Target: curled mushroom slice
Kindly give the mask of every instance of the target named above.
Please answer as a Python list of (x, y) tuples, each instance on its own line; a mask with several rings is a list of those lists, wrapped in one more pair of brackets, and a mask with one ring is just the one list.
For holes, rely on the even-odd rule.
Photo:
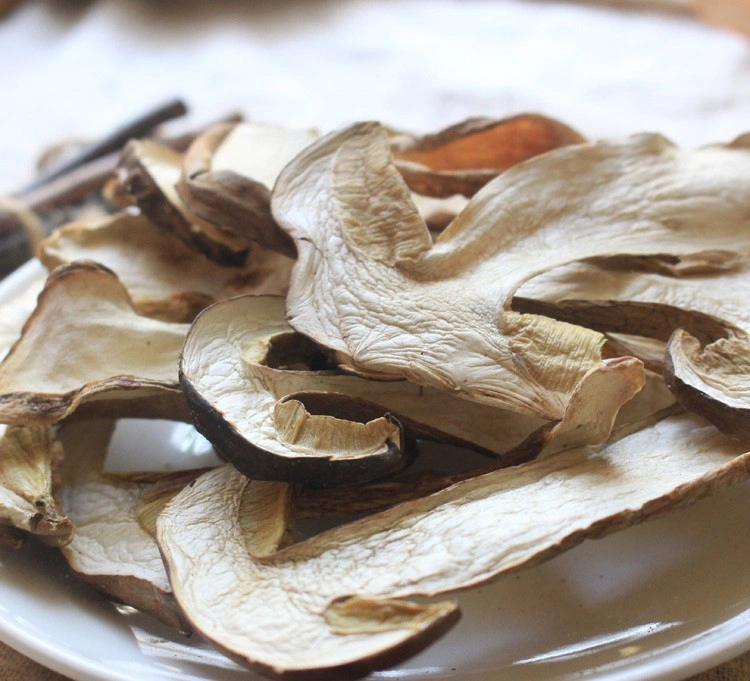
[(187, 335), (181, 358), (180, 378), (198, 427), (230, 461), (251, 478), (284, 480), (316, 484), (352, 484), (379, 477), (404, 465), (403, 440), (389, 413), (411, 436), (464, 445), (511, 463), (537, 455), (550, 441), (557, 448), (583, 443), (599, 443), (606, 439), (612, 425), (610, 417), (643, 386), (643, 371), (636, 360), (619, 359), (604, 363), (582, 379), (571, 409), (562, 420), (550, 426), (540, 419), (461, 399), (450, 393), (405, 382), (371, 381), (348, 375), (308, 370), (319, 350), (293, 331), (284, 320), (284, 302), (282, 298), (244, 296), (216, 304), (200, 314)]
[(747, 242), (750, 203), (743, 178), (750, 177), (750, 154), (743, 150), (711, 147), (689, 152), (679, 150), (658, 135), (638, 135), (624, 141), (581, 144), (554, 150), (508, 170), (483, 188), (434, 244), (412, 203), (406, 186), (391, 161), (385, 132), (374, 124), (360, 124), (329, 136), (306, 150), (283, 170), (274, 192), (273, 209), (278, 222), (295, 238), (299, 254), (293, 273), (287, 308), (291, 326), (337, 353), (340, 362), (355, 371), (403, 376), (419, 384), (441, 387), (474, 400), (491, 402), (553, 421), (562, 417), (581, 378), (601, 361), (602, 335), (581, 328), (507, 310), (513, 294), (524, 281), (559, 264), (610, 253), (678, 253), (735, 248)]
[(260, 506), (242, 505), (263, 523), (275, 498), (265, 502), (256, 486), (230, 466), (216, 468), (177, 495), (157, 520), (157, 536), (167, 564), (175, 595), (195, 627), (229, 655), (275, 678), (345, 678), (390, 664), (389, 656), (426, 642), (455, 619), (455, 610), (450, 603), (403, 605), (401, 599), (439, 594), (480, 584), (499, 575), (541, 562), (587, 538), (601, 536), (694, 501), (748, 476), (746, 448), (692, 415), (669, 417), (624, 437), (593, 454), (589, 448), (580, 448), (461, 482), (442, 491), (322, 533), (259, 560), (248, 549), (239, 523), (241, 499), (250, 493)]
[(146, 480), (103, 474), (102, 469), (114, 425), (112, 421), (88, 420), (66, 425), (61, 436), (65, 445), (66, 453), (61, 494), (62, 503), (76, 529), (75, 537), (61, 549), (72, 571), (80, 578), (111, 597), (146, 613), (184, 632), (191, 630), (174, 598), (156, 540), (140, 525), (137, 512), (140, 499), (152, 485)]
[(249, 240), (212, 223), (202, 220), (185, 205), (177, 192), (176, 186), (181, 177), (183, 156), (167, 146), (151, 140), (130, 140), (123, 150), (118, 167), (118, 179), (125, 192), (132, 197), (142, 212), (157, 224), (172, 232), (189, 246), (221, 264), (239, 265), (245, 260), (250, 244)]
[(47, 273), (38, 264), (28, 263), (25, 268), (14, 273), (15, 282), (6, 278), (4, 282), (7, 291), (7, 301), (0, 305), (0, 358), (4, 358), (10, 349), (20, 336), (24, 325), (36, 306), (38, 296), (45, 284)]
[(700, 415), (710, 421), (723, 433), (747, 441), (750, 437), (750, 342), (745, 338), (720, 339), (702, 348), (700, 342), (685, 330), (679, 330), (674, 333), (667, 346), (665, 365), (665, 381), (683, 407)]
[(57, 474), (62, 458), (62, 447), (49, 426), (16, 426), (0, 425), (0, 523), (37, 536), (46, 543), (59, 546), (70, 541), (74, 532), (74, 526), (62, 511), (55, 497)]
[(238, 123), (215, 126), (195, 140), (186, 153), (183, 177), (179, 186), (180, 193), (192, 210), (206, 220), (245, 237), (269, 249), (293, 257), (295, 253), (293, 242), (276, 224), (270, 212), (270, 192), (280, 171), (296, 155), (320, 136), (313, 130), (291, 130), (277, 126), (257, 123)]
[(22, 335), (0, 366), (0, 422), (25, 424), (55, 422), (69, 415), (83, 405), (90, 414), (139, 416), (180, 420), (188, 417), (178, 381), (178, 357), (188, 325), (164, 322), (140, 316), (134, 310), (127, 292), (113, 273), (100, 265), (80, 263), (61, 267), (50, 275), (34, 311), (24, 327)]
[(189, 248), (170, 232), (159, 228), (145, 216), (130, 212), (122, 212), (93, 223), (71, 223), (57, 230), (40, 245), (39, 258), (50, 271), (61, 265), (76, 261), (93, 260), (114, 271), (127, 289), (139, 314), (169, 321), (190, 322), (200, 310), (231, 292), (252, 289), (259, 292), (284, 293), (287, 289), (291, 260), (255, 248), (243, 267), (233, 267), (220, 265)]
[(437, 133), (420, 137), (403, 134), (395, 136), (391, 141), (395, 163), (411, 190), (424, 195), (446, 197), (458, 194), (470, 197), (501, 172), (527, 159), (559, 147), (583, 142), (584, 138), (570, 127), (556, 120), (537, 114), (524, 114), (505, 119), (473, 118), (451, 126)]

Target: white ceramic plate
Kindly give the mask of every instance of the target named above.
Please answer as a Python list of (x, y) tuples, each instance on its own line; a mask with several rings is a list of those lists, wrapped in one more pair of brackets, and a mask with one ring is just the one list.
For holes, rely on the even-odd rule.
[[(449, 679), (467, 681), (569, 681), (592, 678), (599, 681), (680, 680), (750, 649), (750, 506), (750, 483), (745, 483), (685, 510), (598, 541), (590, 541), (545, 564), (459, 595), (464, 619), (437, 643), (399, 667), (371, 675), (374, 679)], [(229, 661), (196, 636), (188, 640), (132, 609), (116, 606), (70, 576), (64, 562), (54, 550), (32, 545), (18, 551), (0, 554), (0, 639), (28, 656), (78, 681), (163, 681), (172, 680), (249, 681), (258, 677)], [(204, 461), (210, 454), (184, 425), (139, 422), (120, 426), (112, 445), (111, 458), (130, 457), (160, 441), (163, 445), (165, 466), (187, 456)], [(0, 304), (14, 298), (38, 272), (38, 264), (27, 265), (0, 285)]]

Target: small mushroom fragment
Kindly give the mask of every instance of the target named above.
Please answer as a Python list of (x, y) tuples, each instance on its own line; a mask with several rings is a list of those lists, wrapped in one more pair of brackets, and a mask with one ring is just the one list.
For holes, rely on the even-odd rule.
[(21, 424), (51, 423), (66, 417), (83, 405), (89, 414), (136, 416), (185, 420), (188, 416), (178, 381), (178, 358), (188, 325), (164, 322), (140, 316), (134, 310), (126, 290), (112, 272), (96, 264), (79, 263), (61, 267), (52, 273), (39, 297), (37, 306), (24, 327), (22, 335), (0, 365), (0, 422)]
[(176, 186), (181, 177), (183, 158), (182, 154), (163, 144), (147, 139), (130, 141), (123, 150), (117, 172), (119, 181), (126, 193), (132, 197), (142, 212), (158, 225), (170, 231), (188, 245), (221, 264), (239, 265), (244, 262), (251, 244), (248, 239), (201, 219), (186, 206), (177, 192)]
[(303, 149), (320, 137), (314, 130), (291, 130), (273, 125), (245, 122), (216, 126), (197, 138), (186, 152), (183, 175), (178, 191), (192, 211), (206, 220), (255, 242), (266, 248), (294, 258), (295, 250), (291, 238), (275, 224), (270, 209), (270, 193), (278, 175), (285, 165)]
[(250, 482), (230, 465), (212, 470), (176, 496), (157, 520), (157, 533), (176, 598), (197, 630), (230, 656), (273, 678), (350, 678), (387, 665), (434, 639), (457, 619), (453, 603), (417, 604), (402, 599), (440, 594), (480, 584), (508, 572), (543, 561), (591, 537), (599, 537), (689, 503), (749, 476), (750, 458), (743, 444), (725, 437), (693, 415), (680, 415), (659, 420), (592, 453), (590, 448), (579, 448), (461, 482), (437, 493), (335, 528), (259, 559), (247, 545), (248, 512), (261, 528), (280, 512), (278, 497), (284, 490), (278, 483)]
[(479, 189), (503, 171), (527, 159), (562, 146), (584, 142), (584, 138), (570, 127), (556, 120), (537, 114), (524, 114), (505, 119), (472, 118), (451, 126), (435, 134), (420, 137), (404, 134), (396, 135), (390, 142), (396, 165), (410, 189), (420, 194), (437, 197), (449, 197), (455, 195), (473, 196)]
[[(80, 578), (111, 597), (146, 613), (183, 632), (189, 632), (190, 628), (173, 597), (166, 571), (155, 538), (140, 526), (137, 512), (140, 499), (152, 485), (148, 480), (103, 474), (102, 470), (115, 423), (108, 420), (88, 420), (65, 425), (62, 433), (66, 454), (61, 495), (63, 505), (76, 529), (75, 537), (61, 550), (72, 570)], [(163, 476), (151, 475), (156, 480)]]
[[(606, 362), (582, 379), (571, 415), (550, 426), (540, 419), (461, 399), (450, 393), (405, 382), (374, 381), (323, 371), (309, 371), (309, 365), (319, 351), (292, 330), (285, 321), (283, 298), (246, 296), (218, 303), (199, 314), (186, 338), (180, 365), (180, 379), (199, 430), (247, 477), (329, 485), (354, 484), (380, 477), (405, 465), (402, 435), (389, 414), (412, 436), (467, 446), (495, 457), (508, 464), (534, 456), (551, 441), (554, 447), (603, 442), (611, 429), (610, 417), (643, 386), (643, 374), (639, 361), (622, 359)], [(622, 381), (611, 381), (612, 374), (623, 375)], [(273, 361), (295, 369), (269, 366)]]
[(0, 425), (0, 523), (34, 535), (47, 544), (62, 545), (70, 541), (74, 532), (74, 526), (61, 510), (55, 498), (58, 469), (62, 459), (62, 448), (50, 426), (18, 426)]
[(299, 256), (292, 275), (286, 310), (292, 327), (333, 351), (344, 367), (366, 375), (400, 377), (552, 421), (562, 419), (583, 376), (601, 363), (602, 335), (536, 315), (521, 315), (507, 309), (517, 288), (533, 276), (567, 262), (615, 253), (682, 253), (748, 246), (750, 152), (718, 146), (683, 152), (658, 135), (638, 135), (621, 142), (600, 142), (560, 148), (509, 169), (484, 187), (434, 243), (410, 198), (409, 191), (391, 160), (386, 132), (376, 124), (358, 124), (311, 145), (286, 167), (276, 184), (272, 205), (275, 218), (295, 239)]
[(168, 321), (189, 322), (203, 308), (230, 293), (251, 289), (258, 292), (285, 293), (292, 261), (265, 251), (271, 260), (262, 261), (261, 249), (254, 249), (245, 267), (230, 267), (217, 264), (187, 246), (172, 233), (159, 228), (142, 214), (122, 212), (93, 223), (71, 223), (57, 230), (40, 245), (39, 258), (50, 271), (63, 264), (91, 259), (115, 272), (128, 291), (139, 314)]
[(725, 434), (746, 441), (750, 438), (750, 343), (747, 338), (720, 339), (702, 348), (699, 341), (683, 329), (676, 331), (668, 343), (665, 362), (665, 381), (683, 407), (704, 417)]

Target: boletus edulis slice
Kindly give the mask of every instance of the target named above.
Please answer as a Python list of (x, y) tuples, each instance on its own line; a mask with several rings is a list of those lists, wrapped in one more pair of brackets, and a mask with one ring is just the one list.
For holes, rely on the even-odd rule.
[(24, 326), (21, 336), (0, 365), (0, 422), (21, 424), (53, 423), (71, 414), (83, 405), (88, 412), (108, 416), (136, 416), (185, 420), (188, 416), (178, 381), (178, 357), (188, 325), (160, 321), (138, 315), (125, 288), (111, 271), (95, 263), (77, 263), (59, 268), (50, 275), (33, 312)]
[(117, 171), (117, 176), (123, 191), (134, 200), (142, 212), (158, 225), (171, 232), (187, 245), (215, 261), (223, 264), (238, 265), (245, 260), (250, 244), (249, 240), (202, 219), (190, 210), (177, 192), (176, 186), (182, 175), (183, 155), (167, 146), (152, 140), (130, 140), (123, 150)]
[(74, 574), (112, 598), (138, 609), (183, 632), (191, 629), (174, 600), (164, 565), (154, 537), (139, 524), (138, 510), (140, 499), (159, 480), (169, 474), (152, 474), (148, 476), (117, 476), (104, 473), (103, 468), (115, 422), (108, 420), (87, 420), (65, 424), (61, 434), (66, 454), (62, 475), (61, 501), (76, 531), (71, 541), (61, 550)]
[(175, 596), (195, 628), (230, 656), (274, 678), (350, 678), (390, 664), (435, 639), (457, 619), (456, 605), (451, 602), (425, 603), (406, 600), (415, 597), (430, 597), (473, 586), (520, 568), (536, 564), (590, 537), (598, 537), (692, 502), (748, 476), (750, 461), (745, 445), (728, 438), (696, 416), (682, 414), (653, 421), (594, 452), (587, 446), (466, 480), (441, 491), (327, 531), (259, 559), (253, 553), (252, 537), (285, 512), (282, 502), (285, 484), (252, 482), (228, 464), (213, 470), (179, 493), (157, 520), (157, 538), (166, 561)]
[(562, 122), (542, 115), (529, 113), (502, 119), (472, 118), (450, 126), (436, 133), (420, 136), (403, 133), (392, 136), (391, 145), (396, 165), (412, 191), (428, 196), (447, 197), (454, 195), (471, 196), (500, 173), (515, 165), (532, 157), (562, 146), (584, 142), (584, 137)]
[(268, 124), (243, 122), (215, 126), (196, 138), (186, 153), (179, 192), (189, 207), (204, 219), (230, 230), (269, 249), (294, 258), (295, 252), (293, 241), (275, 222), (270, 212), (270, 193), (282, 168), (304, 148), (316, 140), (320, 135), (314, 130), (294, 130)]
[[(181, 356), (180, 379), (198, 428), (237, 468), (252, 478), (329, 485), (361, 483), (394, 472), (405, 465), (407, 439), (421, 438), (466, 446), (510, 464), (537, 455), (547, 444), (560, 447), (603, 442), (613, 424), (607, 419), (642, 388), (644, 378), (640, 362), (626, 358), (607, 361), (583, 378), (573, 399), (579, 406), (570, 412), (576, 416), (550, 425), (537, 417), (517, 414), (491, 405), (467, 401), (449, 392), (402, 381), (374, 381), (330, 371), (312, 370), (326, 363), (320, 349), (296, 332), (285, 322), (283, 298), (267, 296), (242, 296), (216, 304), (201, 312), (187, 335)], [(612, 381), (612, 374), (627, 377), (621, 381)]]
[(277, 221), (295, 239), (298, 255), (287, 300), (288, 319), (293, 327), (334, 352), (342, 366), (361, 374), (399, 376), (419, 384), (444, 389), (472, 400), (491, 403), (555, 422), (565, 417), (581, 379), (602, 361), (603, 335), (580, 327), (510, 310), (511, 298), (521, 283), (553, 267), (584, 258), (621, 253), (684, 253), (705, 250), (729, 250), (748, 245), (750, 216), (750, 153), (743, 149), (712, 147), (683, 152), (658, 135), (642, 134), (623, 141), (587, 143), (560, 148), (511, 168), (480, 190), (434, 244), (391, 157), (387, 134), (378, 124), (357, 124), (311, 145), (283, 170), (276, 185), (271, 205)]
[(50, 271), (63, 264), (86, 260), (98, 262), (116, 273), (126, 288), (139, 314), (168, 321), (189, 322), (203, 308), (217, 300), (242, 292), (283, 294), (287, 289), (292, 260), (252, 247), (243, 266), (220, 265), (186, 245), (171, 232), (160, 228), (142, 214), (127, 211), (104, 217), (99, 221), (70, 223), (56, 230), (40, 244), (38, 255), (41, 261)]

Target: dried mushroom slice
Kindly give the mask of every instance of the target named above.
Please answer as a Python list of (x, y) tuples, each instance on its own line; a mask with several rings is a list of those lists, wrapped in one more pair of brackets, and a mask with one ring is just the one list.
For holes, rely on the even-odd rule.
[[(462, 482), (437, 493), (327, 531), (260, 559), (249, 550), (240, 523), (240, 505), (263, 525), (276, 502), (263, 500), (263, 491), (230, 466), (219, 467), (183, 490), (159, 517), (156, 530), (176, 597), (195, 627), (229, 655), (274, 678), (348, 678), (390, 664), (392, 656), (412, 652), (445, 629), (457, 618), (453, 603), (415, 604), (401, 599), (436, 595), (480, 584), (508, 572), (541, 562), (589, 537), (598, 537), (692, 502), (749, 476), (750, 460), (742, 444), (727, 438), (693, 415), (669, 417), (594, 452), (580, 448)], [(254, 508), (242, 495), (252, 495), (258, 505)]]
[(58, 268), (49, 276), (36, 308), (25, 325), (21, 337), (0, 365), (0, 422), (23, 424), (55, 422), (69, 415), (81, 407), (91, 414), (153, 417), (180, 420), (187, 418), (186, 407), (178, 382), (178, 357), (188, 325), (164, 322), (140, 316), (134, 310), (126, 290), (112, 272), (96, 264), (79, 263)]
[(206, 306), (236, 291), (250, 289), (281, 294), (286, 291), (291, 263), (281, 256), (255, 249), (243, 268), (224, 266), (206, 258), (187, 246), (172, 233), (159, 228), (145, 216), (130, 212), (122, 212), (93, 223), (71, 223), (57, 230), (40, 245), (39, 258), (50, 271), (63, 264), (87, 260), (98, 262), (116, 273), (128, 291), (138, 314), (168, 321), (189, 322)]
[[(681, 258), (664, 267), (664, 257), (640, 258), (637, 266), (633, 258), (601, 259), (594, 262), (573, 263), (547, 272), (527, 282), (519, 289), (514, 308), (529, 307), (529, 300), (560, 304), (558, 309), (583, 310), (585, 303), (568, 301), (586, 301), (599, 303), (599, 307), (591, 305), (578, 316), (578, 323), (586, 324), (586, 316), (604, 320), (608, 329), (614, 331), (616, 324), (632, 333), (659, 338), (666, 341), (676, 328), (686, 328), (706, 343), (724, 336), (735, 336), (750, 333), (750, 314), (746, 302), (750, 296), (750, 257), (735, 252), (730, 254), (696, 254), (692, 257)], [(555, 315), (552, 307), (547, 312)]]
[(158, 225), (172, 232), (185, 243), (211, 259), (223, 264), (240, 265), (244, 262), (251, 244), (249, 240), (212, 223), (202, 220), (185, 205), (177, 191), (176, 186), (182, 174), (183, 155), (167, 146), (151, 140), (130, 140), (123, 150), (117, 172), (119, 181), (126, 193), (132, 196), (141, 211)]
[(179, 187), (180, 194), (193, 211), (204, 219), (253, 241), (268, 249), (294, 257), (295, 251), (293, 241), (275, 223), (270, 210), (270, 193), (278, 175), (285, 165), (303, 149), (320, 136), (313, 130), (290, 130), (278, 126), (256, 123), (238, 123), (215, 126), (195, 140), (186, 153), (183, 177)]
[(721, 432), (744, 441), (750, 440), (750, 343), (747, 338), (720, 339), (702, 348), (699, 340), (684, 330), (677, 330), (668, 343), (665, 362), (665, 381), (684, 408), (699, 414), (714, 424)]
[(661, 136), (643, 134), (621, 142), (601, 142), (560, 148), (510, 169), (484, 187), (434, 243), (389, 155), (387, 134), (377, 124), (358, 124), (313, 144), (287, 166), (276, 185), (272, 205), (276, 220), (294, 237), (299, 254), (287, 301), (291, 326), (335, 352), (341, 363), (356, 372), (393, 375), (553, 421), (562, 419), (583, 376), (601, 363), (601, 334), (534, 315), (521, 315), (508, 309), (515, 290), (533, 276), (569, 261), (615, 253), (680, 253), (741, 247), (748, 241), (750, 154), (742, 150), (712, 147), (689, 152), (678, 150)]
[(584, 138), (576, 131), (559, 121), (537, 114), (523, 114), (505, 119), (473, 118), (451, 126), (435, 134), (419, 137), (402, 134), (392, 138), (391, 145), (396, 166), (412, 191), (429, 196), (446, 197), (454, 195), (473, 196), (477, 191), (501, 172), (527, 159), (562, 146), (584, 142)]
[(112, 421), (88, 420), (66, 425), (62, 433), (66, 454), (61, 495), (63, 506), (76, 529), (75, 538), (61, 549), (72, 571), (80, 578), (111, 597), (146, 613), (183, 632), (190, 632), (190, 627), (174, 599), (159, 548), (153, 536), (141, 527), (137, 512), (140, 499), (151, 486), (150, 482), (119, 476), (105, 475), (102, 471), (114, 425)]
[[(602, 443), (613, 426), (609, 418), (643, 386), (641, 363), (625, 359), (612, 360), (591, 371), (582, 381), (573, 400), (578, 406), (553, 427), (539, 419), (458, 398), (450, 393), (403, 382), (378, 382), (330, 372), (309, 370), (319, 350), (293, 331), (284, 320), (284, 302), (282, 298), (245, 296), (219, 303), (203, 311), (193, 324), (183, 347), (180, 368), (181, 382), (199, 429), (238, 469), (253, 479), (272, 479), (317, 484), (356, 484), (393, 472), (404, 465), (404, 441), (393, 419), (411, 436), (467, 446), (510, 464), (536, 455), (549, 443), (558, 448), (583, 442)], [(624, 378), (613, 381), (613, 373)]]
[(46, 543), (53, 545), (61, 545), (70, 541), (74, 533), (74, 526), (62, 511), (55, 497), (57, 484), (57, 474), (62, 458), (62, 448), (50, 426), (18, 426), (0, 425), (0, 523), (37, 536)]

